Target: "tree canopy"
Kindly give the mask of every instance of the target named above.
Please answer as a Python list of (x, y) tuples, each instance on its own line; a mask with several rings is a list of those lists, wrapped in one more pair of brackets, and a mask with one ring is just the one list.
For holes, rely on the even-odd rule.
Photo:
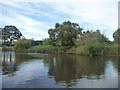
[(5, 26), (2, 30), (1, 28), (2, 32), (2, 42), (3, 40), (2, 45), (8, 45), (6, 46), (12, 45), (12, 44), (14, 40), (18, 40), (22, 35), (20, 31), (19, 32), (19, 28), (18, 30), (15, 26), (9, 25), (11, 26)]
[(120, 28), (118, 29), (116, 29), (118, 30), (113, 33), (114, 42), (120, 44)]
[(106, 38), (102, 33), (101, 35), (100, 30), (94, 31), (91, 30), (90, 32), (89, 30), (87, 31), (82, 33), (81, 37), (79, 37), (77, 38), (75, 43), (77, 47), (78, 46), (82, 46), (90, 44), (92, 44), (95, 43), (93, 44), (100, 42), (108, 42), (109, 41), (108, 38)]
[(31, 47), (33, 43), (32, 44), (32, 40), (28, 39), (30, 40), (26, 39), (18, 39), (17, 43), (16, 41), (15, 43), (14, 50), (17, 51), (22, 51)]
[(79, 27), (80, 26), (76, 23), (73, 23), (69, 21), (66, 21), (61, 24), (57, 23), (56, 22), (55, 27), (53, 30), (52, 28), (48, 30), (49, 37), (51, 41), (51, 44), (54, 45), (69, 46), (74, 45), (74, 40), (82, 34), (82, 32), (81, 32), (83, 29)]

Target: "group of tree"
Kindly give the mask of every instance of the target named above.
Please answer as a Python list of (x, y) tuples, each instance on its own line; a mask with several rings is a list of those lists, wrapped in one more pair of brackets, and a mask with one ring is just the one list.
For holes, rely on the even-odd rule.
[[(113, 34), (114, 42), (109, 41), (109, 39), (103, 34), (101, 34), (100, 30), (92, 31), (94, 30), (87, 30), (87, 31), (80, 27), (79, 24), (68, 21), (64, 21), (63, 23), (56, 23), (54, 28), (52, 28), (48, 30), (49, 38), (44, 39), (43, 42), (44, 45), (49, 45), (58, 46), (71, 47), (69, 48), (74, 47), (87, 48), (87, 50), (91, 53), (95, 53), (93, 54), (100, 53), (102, 52), (100, 51), (105, 49), (104, 45), (105, 46), (107, 44), (114, 43), (119, 44), (120, 42), (120, 29), (116, 30)], [(26, 49), (31, 48), (29, 47), (33, 46), (33, 43), (40, 43), (38, 42), (34, 42), (34, 40), (30, 40), (23, 38), (22, 40), (21, 37), (23, 36), (21, 32), (15, 26), (9, 25), (11, 26), (5, 26), (5, 27), (0, 29), (0, 32), (2, 32), (2, 45), (10, 46), (15, 45), (15, 50), (23, 48)]]
[(75, 48), (72, 52), (73, 54), (73, 52), (77, 53), (78, 52), (83, 54), (83, 52), (87, 52), (84, 54), (93, 55), (102, 55), (106, 49), (107, 44), (108, 46), (113, 43), (113, 44), (118, 43), (120, 42), (120, 29), (118, 29), (118, 30), (114, 32), (113, 36), (114, 40), (114, 42), (110, 41), (105, 35), (100, 32), (100, 30), (95, 30), (97, 31), (91, 30), (87, 30), (87, 31), (82, 28), (80, 28), (80, 27), (77, 23), (73, 23), (69, 21), (66, 21), (64, 22), (60, 24), (61, 23), (56, 23), (54, 28), (49, 29), (48, 31), (50, 44), (56, 46), (69, 46)]
[(77, 52), (82, 53), (80, 54), (84, 54), (83, 52), (87, 52), (85, 54), (91, 55), (101, 55), (103, 50), (104, 50), (105, 44), (109, 43), (111, 41), (109, 41), (107, 37), (106, 39), (106, 36), (100, 33), (100, 30), (96, 30), (98, 31), (87, 31), (82, 33), (81, 37), (77, 38), (76, 43), (75, 44), (78, 49), (77, 48)]
[(10, 25), (5, 26), (4, 28), (0, 28), (1, 39), (2, 43), (1, 44), (3, 52), (4, 51), (8, 50), (8, 47), (10, 50), (10, 46), (14, 46), (14, 50), (17, 51), (18, 51), (30, 48), (31, 46), (40, 44), (44, 43), (40, 40), (41, 41), (36, 41), (33, 39), (26, 39), (22, 34), (19, 29), (14, 26)]
[(61, 24), (57, 23), (55, 24), (55, 28), (53, 29), (49, 29), (48, 32), (51, 44), (55, 46), (55, 45), (66, 46), (70, 46), (74, 45), (74, 40), (82, 34), (81, 30), (82, 32), (82, 27), (81, 29), (77, 23), (71, 23), (70, 21), (66, 21)]

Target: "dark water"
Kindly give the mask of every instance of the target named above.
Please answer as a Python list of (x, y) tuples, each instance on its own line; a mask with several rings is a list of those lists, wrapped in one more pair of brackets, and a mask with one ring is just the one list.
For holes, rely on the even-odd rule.
[(24, 54), (18, 53), (13, 53), (6, 52), (8, 53), (3, 53), (2, 56), (1, 60), (2, 62), (2, 87), (5, 88), (48, 88), (61, 88), (65, 87), (76, 88), (118, 88), (118, 57), (83, 57), (76, 55), (55, 55), (51, 54), (31, 53)]

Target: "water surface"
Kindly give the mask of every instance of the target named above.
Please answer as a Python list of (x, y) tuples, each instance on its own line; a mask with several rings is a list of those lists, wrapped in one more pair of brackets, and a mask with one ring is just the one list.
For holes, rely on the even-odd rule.
[(75, 55), (67, 55), (63, 54), (59, 55), (52, 54), (32, 53), (21, 53), (7, 52), (2, 54), (2, 59), (1, 57), (2, 63), (2, 87), (5, 88), (67, 88), (65, 87), (74, 88), (118, 88), (118, 58), (116, 57), (86, 57)]

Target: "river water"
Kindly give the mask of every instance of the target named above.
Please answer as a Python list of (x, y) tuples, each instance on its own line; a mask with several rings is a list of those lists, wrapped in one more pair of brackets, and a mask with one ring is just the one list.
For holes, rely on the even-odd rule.
[(53, 54), (33, 53), (21, 53), (7, 52), (1, 54), (2, 72), (2, 88), (118, 88), (118, 72), (120, 71), (118, 68), (118, 57), (88, 57), (76, 55), (59, 54)]

